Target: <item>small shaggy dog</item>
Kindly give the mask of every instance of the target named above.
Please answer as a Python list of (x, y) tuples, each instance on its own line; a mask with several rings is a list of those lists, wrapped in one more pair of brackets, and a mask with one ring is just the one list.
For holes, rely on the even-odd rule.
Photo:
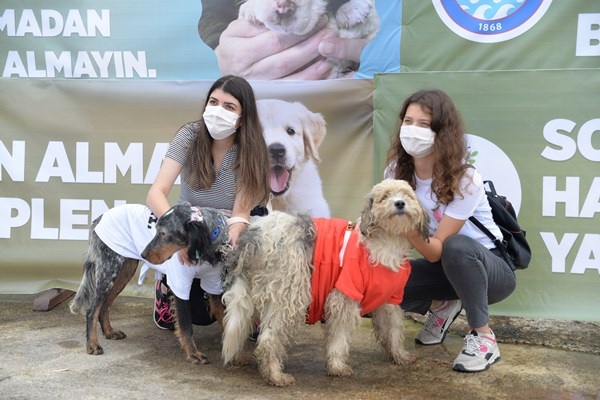
[[(209, 208), (191, 207), (188, 202), (174, 206), (158, 219), (154, 215), (147, 206), (136, 204), (129, 204), (118, 206), (109, 210), (94, 221), (91, 228), (89, 248), (84, 261), (82, 282), (70, 306), (71, 313), (85, 313), (87, 322), (86, 326), (87, 354), (98, 355), (104, 352), (98, 341), (97, 328), (98, 322), (106, 339), (125, 339), (127, 334), (112, 327), (109, 320), (109, 310), (115, 299), (135, 274), (139, 261), (145, 260), (154, 264), (162, 264), (179, 250), (187, 247), (189, 259), (199, 263), (203, 261), (213, 264), (217, 263), (229, 247), (226, 217), (216, 210)], [(194, 362), (207, 363), (206, 357), (198, 351), (192, 337), (192, 324), (189, 307), (185, 309), (180, 303), (185, 302), (176, 298), (176, 333), (189, 361)], [(223, 316), (223, 306), (219, 295), (218, 298), (208, 298), (212, 313), (222, 324)]]
[(408, 259), (411, 243), (401, 234), (416, 229), (427, 237), (427, 217), (410, 185), (404, 181), (388, 179), (374, 186), (368, 196), (358, 225), (343, 219), (311, 218), (307, 216), (274, 212), (256, 222), (239, 238), (236, 249), (224, 259), (224, 288), (223, 300), (226, 305), (222, 355), (224, 363), (244, 364), (249, 361), (243, 350), (248, 335), (252, 330), (252, 318), (260, 320), (260, 331), (255, 352), (261, 374), (270, 385), (285, 386), (295, 383), (294, 377), (283, 372), (283, 362), (286, 355), (285, 347), (294, 331), (300, 324), (325, 321), (327, 372), (333, 376), (350, 376), (353, 369), (347, 364), (351, 337), (360, 322), (361, 315), (371, 313), (375, 336), (390, 360), (396, 364), (412, 363), (416, 358), (404, 350), (403, 313), (399, 305), (410, 270)]
[[(245, 0), (241, 6), (239, 12), (239, 18), (247, 20), (256, 24), (261, 24), (271, 30), (283, 33), (302, 35), (309, 33), (317, 24), (322, 17), (327, 15), (329, 19), (328, 28), (338, 33), (339, 37), (347, 39), (372, 39), (379, 30), (379, 18), (375, 9), (374, 0), (349, 0), (338, 6), (341, 1), (323, 0)], [(327, 79), (346, 77), (359, 68), (356, 63), (345, 60), (329, 60), (335, 65)]]

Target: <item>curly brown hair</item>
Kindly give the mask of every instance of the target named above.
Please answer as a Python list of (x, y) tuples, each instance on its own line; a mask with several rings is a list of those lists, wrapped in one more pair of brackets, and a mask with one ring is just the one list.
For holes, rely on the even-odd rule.
[(414, 160), (404, 149), (399, 138), (399, 131), (408, 108), (411, 104), (416, 103), (431, 114), (431, 130), (436, 133), (433, 148), (434, 161), (432, 183), (432, 190), (441, 204), (449, 204), (456, 195), (462, 197), (459, 184), (466, 170), (472, 166), (468, 163), (469, 153), (466, 142), (464, 125), (460, 114), (450, 97), (444, 92), (437, 89), (432, 90), (421, 90), (413, 94), (406, 99), (400, 111), (397, 129), (387, 156), (387, 164), (393, 166), (394, 178), (406, 180), (415, 188), (416, 186)]
[[(269, 180), (269, 159), (268, 150), (264, 139), (262, 126), (259, 119), (254, 92), (251, 86), (244, 78), (231, 75), (226, 75), (216, 80), (208, 91), (203, 111), (208, 103), (211, 95), (216, 89), (220, 89), (236, 98), (240, 103), (242, 110), (239, 127), (235, 136), (235, 143), (237, 147), (237, 158), (234, 168), (237, 172), (238, 192), (244, 193), (244, 201), (264, 205), (268, 200), (270, 191)], [(214, 139), (210, 135), (204, 121), (200, 120), (197, 125), (196, 138), (188, 153), (188, 161), (185, 165), (186, 173), (186, 182), (195, 189), (205, 189), (210, 188), (216, 179), (211, 152), (211, 147)]]

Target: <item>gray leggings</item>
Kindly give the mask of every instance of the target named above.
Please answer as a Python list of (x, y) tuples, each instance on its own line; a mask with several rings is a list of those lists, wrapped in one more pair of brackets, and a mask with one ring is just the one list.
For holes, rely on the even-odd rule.
[(429, 308), (432, 300), (445, 300), (460, 299), (467, 315), (467, 319), (470, 327), (475, 328), (483, 326), (488, 323), (488, 305), (496, 303), (508, 297), (514, 290), (516, 286), (516, 279), (515, 274), (497, 249), (488, 250), (478, 242), (466, 236), (457, 234), (446, 239), (443, 245), (441, 260), (434, 264), (422, 258), (411, 261), (412, 271), (406, 286), (403, 300), (401, 307), (406, 311), (425, 314)]

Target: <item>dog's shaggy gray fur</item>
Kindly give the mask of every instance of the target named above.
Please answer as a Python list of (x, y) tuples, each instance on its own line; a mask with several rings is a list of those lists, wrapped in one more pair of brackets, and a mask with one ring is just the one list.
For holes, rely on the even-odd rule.
[[(316, 231), (312, 219), (305, 215), (295, 215), (273, 212), (252, 225), (238, 240), (237, 248), (224, 261), (224, 288), (223, 300), (226, 305), (223, 344), (223, 363), (247, 364), (249, 357), (243, 352), (245, 342), (253, 327), (253, 319), (260, 321), (260, 331), (255, 352), (261, 374), (270, 385), (286, 386), (294, 383), (294, 377), (283, 372), (285, 350), (295, 329), (306, 321), (307, 310), (311, 302), (312, 262)], [(360, 241), (367, 249), (370, 262), (380, 264), (397, 273), (408, 256), (411, 248), (410, 242), (401, 234), (417, 228), (426, 238), (427, 234), (427, 217), (409, 184), (398, 180), (386, 180), (374, 186), (369, 194), (360, 219)], [(360, 323), (361, 313), (360, 304), (334, 288), (327, 297), (324, 313), (328, 375), (347, 376), (353, 373), (347, 362), (352, 334)], [(396, 364), (406, 364), (414, 361), (414, 357), (404, 350), (403, 313), (399, 306), (385, 303), (372, 313), (375, 336), (390, 360)]]

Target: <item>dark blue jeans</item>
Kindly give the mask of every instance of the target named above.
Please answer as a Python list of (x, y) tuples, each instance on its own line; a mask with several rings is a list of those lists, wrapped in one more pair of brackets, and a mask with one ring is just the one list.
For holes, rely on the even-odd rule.
[(432, 300), (447, 300), (460, 299), (467, 315), (467, 319), (470, 327), (475, 328), (483, 326), (488, 323), (488, 305), (496, 303), (508, 297), (514, 290), (516, 286), (516, 278), (514, 272), (496, 249), (489, 250), (475, 240), (463, 235), (455, 235), (447, 238), (443, 245), (441, 261), (434, 263), (429, 262), (423, 258), (411, 260), (412, 271), (405, 288), (404, 296), (401, 307), (406, 311), (424, 314), (428, 311)]

